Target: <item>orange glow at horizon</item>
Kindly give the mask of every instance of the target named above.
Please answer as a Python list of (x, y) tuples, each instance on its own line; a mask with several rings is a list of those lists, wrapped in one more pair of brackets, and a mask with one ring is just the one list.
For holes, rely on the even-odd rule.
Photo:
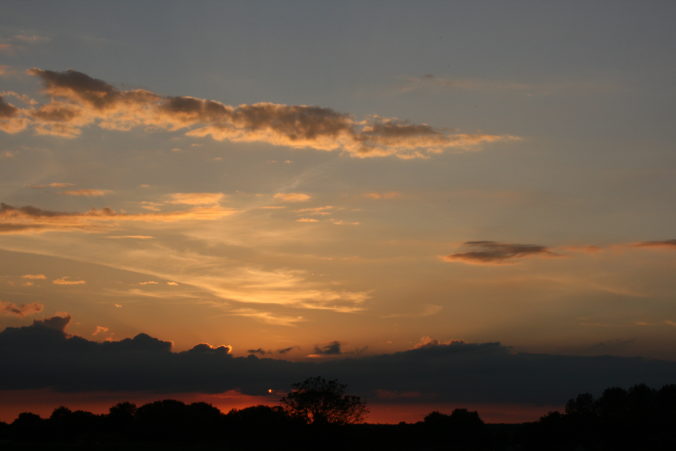
[[(261, 396), (247, 395), (234, 390), (214, 394), (194, 393), (103, 392), (71, 393), (56, 392), (46, 389), (40, 390), (0, 390), (0, 398), (4, 400), (0, 405), (0, 421), (11, 423), (21, 412), (33, 412), (47, 419), (56, 407), (65, 406), (72, 410), (85, 410), (97, 414), (107, 413), (109, 408), (120, 402), (129, 401), (138, 406), (165, 399), (174, 399), (185, 403), (206, 402), (216, 407), (224, 413), (228, 413), (231, 409), (242, 409), (258, 405), (276, 406), (282, 394), (267, 388), (267, 393), (280, 396)], [(541, 406), (510, 404), (461, 404), (428, 402), (424, 403), (368, 403), (369, 412), (366, 421), (370, 423), (383, 424), (396, 424), (400, 422), (414, 423), (423, 420), (425, 416), (433, 411), (449, 413), (456, 408), (465, 408), (478, 411), (483, 421), (490, 423), (517, 423), (536, 420), (547, 413), (556, 410), (560, 410), (560, 406)]]

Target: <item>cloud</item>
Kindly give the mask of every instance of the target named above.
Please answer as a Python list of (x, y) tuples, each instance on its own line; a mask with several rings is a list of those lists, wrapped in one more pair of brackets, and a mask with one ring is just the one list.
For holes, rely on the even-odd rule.
[(60, 193), (69, 196), (90, 197), (99, 197), (104, 196), (112, 192), (111, 190), (93, 189), (79, 189), (77, 190), (69, 190), (63, 191)]
[(52, 281), (53, 284), (57, 285), (66, 286), (70, 286), (83, 285), (87, 283), (85, 280), (71, 280), (68, 276), (64, 276), (64, 277), (59, 278)]
[(75, 185), (71, 183), (59, 182), (50, 182), (52, 183), (45, 184), (31, 185), (30, 188), (36, 189), (57, 188), (65, 188), (74, 186)]
[(106, 238), (111, 239), (126, 239), (141, 240), (145, 240), (154, 239), (154, 237), (149, 235), (111, 235), (106, 237)]
[(401, 193), (393, 191), (389, 192), (368, 192), (363, 194), (364, 197), (376, 200), (391, 199), (401, 198)]
[(330, 221), (332, 222), (331, 223), (335, 225), (346, 225), (355, 226), (360, 225), (360, 222), (358, 221), (347, 221), (338, 219), (334, 219)]
[(0, 316), (8, 316), (23, 317), (28, 316), (42, 312), (44, 309), (44, 305), (39, 303), (18, 304), (7, 301), (0, 301)]
[[(313, 375), (335, 378), (348, 385), (353, 393), (368, 397), (377, 397), (379, 393), (418, 393), (427, 400), (452, 403), (506, 403), (560, 405), (579, 392), (597, 393), (609, 386), (629, 386), (640, 383), (656, 386), (672, 383), (676, 376), (676, 362), (639, 358), (518, 353), (498, 343), (432, 343), (416, 349), (388, 354), (296, 362), (264, 358), (232, 356), (231, 347), (200, 344), (187, 351), (172, 352), (171, 343), (143, 334), (117, 341), (97, 342), (64, 333), (71, 317), (65, 316), (36, 321), (31, 326), (7, 328), (0, 333), (0, 361), (4, 363), (0, 378), (0, 390), (37, 389), (49, 388), (59, 392), (146, 391), (169, 393), (221, 393), (235, 388), (246, 394), (262, 394), (270, 387), (285, 387)], [(395, 396), (395, 402), (403, 402), (402, 396)]]
[(308, 218), (302, 217), (297, 219), (296, 218), (296, 222), (305, 223), (315, 223), (319, 222), (319, 220), (315, 218)]
[(219, 203), (225, 196), (223, 193), (174, 193), (169, 195), (170, 200), (168, 202), (169, 204), (192, 205), (210, 205)]
[(104, 225), (109, 225), (121, 222), (148, 222), (163, 223), (188, 220), (215, 220), (235, 213), (234, 209), (227, 209), (217, 206), (196, 207), (186, 210), (132, 214), (117, 212), (110, 208), (94, 209), (84, 212), (62, 212), (46, 210), (31, 206), (16, 207), (0, 202), (0, 233), (42, 232), (52, 230), (91, 230)]
[(651, 248), (658, 248), (663, 249), (676, 250), (676, 239), (669, 239), (671, 240), (651, 241), (646, 241), (642, 242), (634, 243), (634, 246), (638, 247)]
[(26, 128), (29, 122), (23, 115), (23, 110), (4, 100), (4, 98), (0, 95), (0, 131), (4, 131), (6, 133), (14, 134), (22, 131)]
[(24, 279), (35, 280), (45, 280), (47, 277), (43, 274), (25, 274), (20, 277)]
[(314, 351), (316, 354), (323, 355), (337, 355), (341, 354), (341, 343), (337, 341), (333, 341), (323, 346), (315, 346)]
[(247, 350), (247, 353), (252, 354), (260, 355), (264, 355), (269, 353), (261, 348), (256, 348), (258, 349), (253, 349)]
[[(65, 330), (71, 319), (71, 316), (68, 314), (64, 314), (55, 316), (41, 320), (34, 320), (32, 328), (39, 330), (43, 329), (48, 329), (60, 332), (62, 336), (66, 337)], [(27, 327), (21, 329), (30, 329), (31, 326)], [(12, 329), (13, 328), (7, 328), (5, 332)]]
[(159, 282), (152, 280), (148, 280), (150, 281), (145, 281), (139, 282), (139, 285), (145, 286), (146, 285), (159, 285)]
[(426, 74), (422, 76), (406, 78), (404, 85), (399, 88), (399, 92), (404, 93), (427, 88), (437, 88), (468, 91), (490, 91), (515, 92), (530, 95), (536, 94), (543, 95), (550, 95), (567, 91), (584, 92), (594, 92), (605, 93), (617, 91), (620, 87), (616, 84), (606, 81), (601, 82), (591, 81), (577, 81), (525, 82), (520, 82), (504, 80), (494, 80), (475, 78), (458, 78), (439, 76), (431, 74)]
[(110, 329), (108, 327), (97, 325), (93, 333), (92, 332), (92, 336), (95, 336), (109, 332)]
[(24, 49), (27, 45), (33, 45), (51, 40), (47, 37), (31, 33), (18, 33), (13, 35), (3, 37), (0, 43), (0, 52), (3, 52), (13, 54), (18, 50)]
[(276, 352), (279, 354), (285, 354), (297, 348), (296, 346), (290, 346), (292, 347), (281, 348), (283, 349), (278, 349)]
[(299, 202), (303, 202), (307, 201), (311, 199), (311, 195), (304, 193), (276, 193), (273, 197), (278, 200), (285, 202), (290, 202), (294, 203)]
[(557, 255), (551, 251), (548, 247), (540, 245), (528, 244), (503, 243), (492, 241), (468, 241), (463, 244), (464, 251), (440, 257), (444, 262), (458, 262), (462, 263), (483, 265), (512, 263), (512, 261), (527, 257), (538, 256), (544, 256), (549, 257)]
[(304, 214), (309, 215), (313, 215), (324, 216), (331, 215), (333, 211), (337, 207), (330, 205), (324, 205), (326, 206), (313, 207), (305, 208), (294, 210), (295, 212)]
[(236, 308), (228, 310), (229, 315), (256, 319), (265, 323), (278, 326), (294, 326), (298, 323), (304, 321), (303, 316), (293, 316), (283, 315), (251, 308), (244, 307), (240, 308)]
[[(449, 132), (424, 124), (418, 124), (395, 118), (387, 118), (374, 115), (362, 120), (324, 107), (305, 105), (288, 105), (268, 103), (245, 104), (234, 106), (211, 100), (189, 97), (167, 97), (145, 90), (120, 90), (103, 81), (73, 70), (58, 72), (34, 68), (27, 72), (41, 79), (45, 86), (45, 93), (51, 98), (48, 103), (16, 113), (23, 119), (29, 122), (36, 133), (70, 138), (78, 136), (84, 127), (94, 125), (107, 129), (124, 131), (139, 127), (150, 127), (172, 131), (180, 131), (191, 137), (209, 137), (218, 141), (247, 142), (260, 142), (293, 148), (304, 148), (322, 151), (342, 151), (357, 158), (393, 156), (401, 158), (425, 158), (446, 150), (467, 151), (475, 149), (483, 144), (517, 140), (515, 136), (480, 133), (459, 133)], [(5, 131), (14, 132), (8, 125)]]

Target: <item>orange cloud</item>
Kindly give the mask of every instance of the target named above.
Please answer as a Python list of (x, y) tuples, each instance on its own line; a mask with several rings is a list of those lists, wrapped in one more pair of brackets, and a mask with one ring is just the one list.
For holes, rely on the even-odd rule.
[(61, 212), (46, 210), (30, 206), (14, 207), (0, 202), (0, 233), (43, 232), (53, 230), (91, 230), (103, 224), (113, 224), (119, 222), (148, 222), (163, 223), (190, 220), (215, 220), (235, 213), (237, 211), (216, 206), (198, 207), (186, 210), (137, 214), (120, 213), (109, 208), (93, 209), (86, 212)]
[(364, 193), (363, 196), (367, 198), (376, 200), (387, 199), (394, 199), (399, 198), (401, 197), (401, 193), (397, 192), (367, 192), (369, 193)]
[(311, 195), (304, 193), (276, 193), (273, 197), (278, 200), (285, 202), (303, 202), (307, 201), (311, 199)]
[(44, 308), (43, 304), (36, 303), (22, 304), (16, 304), (11, 302), (5, 301), (0, 301), (0, 316), (8, 316), (23, 317), (28, 316), (42, 312)]
[(308, 208), (304, 208), (295, 210), (295, 212), (310, 215), (318, 215), (323, 216), (331, 214), (331, 210), (335, 210), (335, 207), (331, 205), (325, 205), (327, 206), (312, 207)]
[(97, 335), (109, 332), (109, 328), (104, 326), (97, 325), (93, 333), (92, 332), (92, 336), (97, 336)]
[[(465, 151), (475, 149), (482, 144), (518, 140), (515, 136), (478, 133), (450, 133), (425, 124), (418, 124), (399, 119), (374, 116), (359, 121), (347, 114), (319, 106), (261, 103), (233, 106), (210, 100), (191, 97), (167, 97), (145, 90), (119, 90), (105, 82), (76, 71), (55, 72), (35, 68), (27, 72), (41, 78), (45, 85), (45, 91), (51, 98), (49, 103), (16, 114), (25, 121), (29, 121), (36, 133), (72, 138), (78, 136), (84, 126), (94, 124), (106, 129), (125, 131), (137, 127), (153, 127), (170, 131), (181, 131), (190, 137), (210, 137), (216, 141), (249, 142), (261, 142), (293, 148), (306, 148), (323, 151), (342, 151), (356, 158), (395, 156), (404, 159), (423, 158), (448, 150)], [(26, 128), (27, 122), (4, 127), (9, 132), (20, 127)]]
[(85, 280), (70, 280), (69, 276), (65, 276), (60, 278), (59, 278), (52, 281), (52, 283), (56, 285), (69, 286), (83, 285), (87, 283)]
[(672, 250), (676, 250), (676, 239), (671, 239), (670, 240), (652, 241), (648, 241), (635, 243), (632, 245), (636, 247), (651, 248), (665, 249)]
[(74, 186), (75, 185), (71, 183), (59, 182), (53, 182), (46, 184), (32, 185), (29, 187), (35, 189), (56, 188), (65, 188)]
[(80, 189), (78, 190), (69, 190), (61, 192), (61, 194), (72, 196), (91, 197), (98, 197), (106, 195), (112, 192), (110, 190), (92, 189)]
[(21, 278), (25, 279), (36, 280), (45, 280), (46, 278), (47, 277), (43, 274), (26, 274), (21, 276)]
[(28, 120), (24, 117), (23, 110), (10, 103), (6, 102), (2, 96), (0, 96), (0, 130), (10, 134), (17, 133), (25, 129), (28, 124)]

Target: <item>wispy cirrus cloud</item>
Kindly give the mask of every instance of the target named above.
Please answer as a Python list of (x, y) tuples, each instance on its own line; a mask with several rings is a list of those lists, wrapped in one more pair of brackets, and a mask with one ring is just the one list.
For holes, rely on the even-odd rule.
[(85, 285), (87, 282), (84, 280), (74, 280), (67, 276), (64, 276), (53, 280), (52, 283), (55, 285), (68, 286), (72, 286)]
[(633, 243), (633, 246), (637, 247), (648, 248), (654, 248), (663, 249), (676, 250), (676, 239), (667, 239), (669, 240), (649, 241), (645, 241), (641, 242)]
[(123, 131), (139, 127), (153, 127), (170, 131), (181, 131), (190, 137), (209, 137), (218, 141), (247, 142), (261, 142), (293, 148), (304, 148), (325, 151), (342, 151), (357, 158), (393, 156), (401, 158), (425, 158), (446, 150), (465, 151), (476, 149), (483, 144), (517, 140), (515, 136), (480, 133), (462, 133), (450, 132), (421, 123), (414, 123), (400, 119), (374, 116), (361, 120), (329, 108), (306, 105), (290, 105), (267, 103), (246, 104), (234, 106), (211, 100), (185, 96), (179, 97), (167, 97), (145, 90), (120, 90), (103, 81), (73, 70), (58, 72), (36, 68), (27, 72), (39, 78), (45, 83), (45, 93), (51, 98), (48, 103), (34, 107), (21, 109), (7, 104), (7, 122), (1, 126), (5, 132), (14, 133), (31, 126), (36, 133), (72, 138), (79, 135), (83, 127), (94, 125), (107, 129)]
[(74, 185), (75, 184), (64, 182), (49, 182), (51, 183), (42, 184), (30, 185), (30, 188), (37, 189), (59, 188), (64, 188), (73, 187)]
[(529, 257), (549, 257), (558, 256), (549, 247), (541, 245), (530, 244), (505, 243), (493, 241), (466, 241), (458, 252), (440, 257), (441, 260), (447, 262), (456, 262), (468, 264), (486, 265), (505, 264), (512, 263), (521, 259)]
[(606, 81), (583, 80), (577, 81), (521, 81), (480, 78), (467, 78), (428, 74), (420, 76), (405, 77), (403, 84), (397, 90), (402, 93), (431, 88), (466, 91), (485, 92), (510, 92), (527, 94), (550, 95), (565, 92), (614, 92), (621, 88), (617, 83)]
[(122, 222), (149, 222), (162, 223), (192, 220), (212, 220), (221, 218), (235, 213), (236, 210), (228, 209), (218, 206), (198, 207), (185, 210), (136, 214), (122, 213), (109, 208), (93, 209), (83, 212), (63, 212), (46, 210), (31, 206), (15, 207), (0, 202), (0, 233), (43, 232), (53, 230), (91, 230), (104, 225), (109, 225)]
[(17, 33), (0, 38), (0, 53), (13, 54), (20, 50), (24, 49), (28, 46), (37, 44), (49, 41), (49, 38), (35, 33), (25, 32)]
[(111, 193), (111, 190), (95, 189), (78, 189), (76, 190), (70, 190), (62, 191), (61, 194), (70, 196), (85, 197), (99, 197), (104, 196)]
[(169, 195), (169, 204), (190, 205), (211, 205), (219, 203), (225, 196), (223, 193), (206, 193), (173, 193)]

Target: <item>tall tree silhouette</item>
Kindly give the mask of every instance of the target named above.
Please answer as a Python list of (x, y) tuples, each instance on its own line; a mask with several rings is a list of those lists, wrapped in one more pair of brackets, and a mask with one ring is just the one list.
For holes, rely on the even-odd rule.
[(321, 377), (311, 377), (302, 382), (293, 384), (293, 390), (280, 400), (284, 409), (293, 417), (299, 418), (309, 424), (345, 424), (362, 422), (368, 412), (366, 405), (360, 397), (346, 394), (347, 385), (339, 383), (335, 380), (327, 380)]

